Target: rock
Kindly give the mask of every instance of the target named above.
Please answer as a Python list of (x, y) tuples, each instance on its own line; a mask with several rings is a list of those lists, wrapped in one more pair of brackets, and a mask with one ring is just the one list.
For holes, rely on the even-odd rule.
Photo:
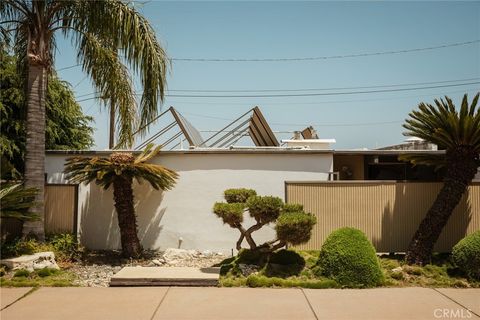
[(391, 270), (393, 272), (402, 272), (403, 270), (401, 266), (400, 266), (398, 267), (397, 267)]
[(45, 268), (60, 269), (55, 260), (55, 256), (53, 252), (42, 252), (31, 255), (24, 255), (16, 258), (4, 259), (0, 260), (0, 264), (6, 266), (7, 268), (12, 270), (25, 269), (32, 273), (35, 270), (41, 269)]
[(160, 266), (164, 264), (165, 262), (165, 261), (163, 258), (162, 260), (158, 259), (154, 259), (153, 261), (152, 259), (152, 263), (157, 266)]
[(238, 266), (243, 276), (247, 277), (248, 276), (259, 271), (259, 266), (250, 264), (239, 264)]
[(170, 249), (166, 249), (163, 255), (163, 260), (164, 258), (165, 262), (169, 263), (174, 260), (181, 260), (190, 259), (194, 257), (196, 252), (195, 250), (188, 250), (182, 249), (168, 248)]

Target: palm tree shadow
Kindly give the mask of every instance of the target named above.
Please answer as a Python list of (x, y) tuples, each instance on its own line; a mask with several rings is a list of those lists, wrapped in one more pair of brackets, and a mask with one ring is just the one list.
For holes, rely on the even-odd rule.
[[(433, 186), (429, 183), (415, 185), (414, 183), (395, 183), (395, 200), (391, 203), (385, 205), (382, 217), (381, 236), (372, 240), (377, 252), (405, 252), (414, 234), (431, 205), (435, 199), (438, 192), (421, 192), (418, 188), (432, 188)], [(468, 196), (468, 191), (464, 195), (454, 211), (436, 244), (434, 250), (437, 252), (449, 252), (453, 246), (466, 235), (469, 224), (472, 218), (472, 212), (470, 204), (467, 200)]]
[[(81, 204), (79, 232), (81, 241), (84, 246), (90, 249), (104, 249), (111, 250), (120, 248), (120, 235), (117, 216), (113, 202), (113, 192), (111, 189), (105, 190), (93, 183), (85, 186), (85, 201)], [(161, 208), (161, 204), (164, 196), (164, 192), (155, 190), (146, 184), (134, 184), (134, 197), (139, 238), (145, 249), (154, 248), (157, 239), (163, 228), (161, 222), (167, 208)]]

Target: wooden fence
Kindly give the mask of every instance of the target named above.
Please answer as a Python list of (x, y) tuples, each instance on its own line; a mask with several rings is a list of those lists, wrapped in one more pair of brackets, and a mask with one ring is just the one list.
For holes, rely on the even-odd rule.
[(55, 184), (49, 184), (45, 186), (45, 231), (48, 233), (59, 233), (61, 232), (76, 233), (77, 224), (76, 223), (77, 219), (78, 187), (77, 185)]
[[(298, 249), (311, 250), (318, 250), (328, 235), (333, 231), (341, 227), (354, 227), (363, 231), (372, 242), (378, 252), (405, 252), (410, 241), (419, 224), (436, 197), (442, 185), (441, 183), (426, 183), (383, 181), (332, 181), (330, 182), (286, 182), (285, 186), (286, 202), (303, 204), (306, 211), (310, 212), (317, 217), (317, 224), (314, 228), (312, 237), (308, 243), (298, 246)], [(480, 229), (480, 183), (473, 183), (468, 190), (455, 210), (434, 249), (439, 252), (447, 252), (464, 236)]]

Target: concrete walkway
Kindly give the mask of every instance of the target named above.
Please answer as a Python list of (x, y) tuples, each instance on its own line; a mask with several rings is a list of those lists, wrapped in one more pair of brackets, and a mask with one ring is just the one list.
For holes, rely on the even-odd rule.
[(480, 319), (480, 289), (387, 288), (356, 290), (344, 290), (330, 289), (322, 290), (300, 289), (206, 288), (171, 287), (121, 287), (117, 288), (41, 288), (24, 296), (26, 290), (0, 288), (3, 309), (0, 313), (1, 320), (26, 319), (42, 320), (71, 319), (105, 320), (112, 319), (275, 319), (399, 319)]

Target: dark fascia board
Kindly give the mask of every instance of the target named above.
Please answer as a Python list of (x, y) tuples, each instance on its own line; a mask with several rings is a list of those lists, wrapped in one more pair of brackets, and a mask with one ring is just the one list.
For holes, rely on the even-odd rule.
[[(170, 150), (160, 151), (160, 154), (192, 154), (190, 155), (199, 154), (334, 154), (333, 150), (290, 149), (268, 149), (260, 148), (256, 149), (252, 148), (253, 149), (201, 149), (179, 150)], [(112, 151), (106, 150), (47, 150), (45, 155), (84, 156), (107, 156), (114, 152), (130, 152), (134, 154), (140, 154), (142, 151), (122, 150), (116, 150)]]
[[(183, 150), (167, 150), (160, 152), (164, 154), (322, 154), (345, 155), (389, 155), (412, 154), (445, 154), (445, 150), (329, 150), (299, 149), (275, 148), (255, 148), (224, 149), (207, 148)], [(108, 150), (47, 150), (45, 154), (50, 155), (108, 155), (114, 152), (130, 152), (136, 154), (142, 153), (141, 151), (125, 150), (116, 150), (112, 151)]]
[(431, 154), (438, 155), (445, 154), (445, 150), (335, 150), (334, 153), (336, 155), (391, 155), (412, 154)]

